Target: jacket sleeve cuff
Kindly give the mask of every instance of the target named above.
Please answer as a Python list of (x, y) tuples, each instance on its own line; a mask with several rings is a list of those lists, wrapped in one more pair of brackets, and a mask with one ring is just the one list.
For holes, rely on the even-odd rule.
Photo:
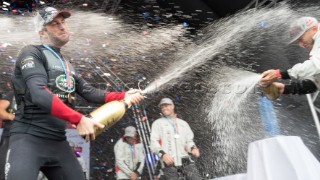
[(136, 170), (132, 171), (137, 174), (138, 176), (142, 175), (137, 171), (139, 170)]
[(77, 125), (80, 121), (83, 115), (80, 113), (74, 110), (68, 106), (63, 103), (57, 96), (53, 96), (51, 112), (52, 115), (60, 119), (65, 120), (73, 124), (75, 124)]
[(158, 153), (159, 158), (161, 159), (166, 153), (167, 152), (165, 152), (162, 150), (161, 149)]
[(284, 92), (283, 94), (299, 94), (299, 95), (312, 93), (317, 91), (317, 87), (314, 83), (313, 81), (309, 80), (302, 80), (304, 81), (296, 82), (292, 82), (291, 84), (287, 85), (285, 85)]
[(280, 78), (283, 79), (291, 79), (291, 76), (290, 78), (289, 74), (287, 70), (284, 71), (280, 71), (279, 69), (280, 74)]
[(125, 96), (125, 92), (107, 92), (105, 98), (105, 103), (110, 102), (116, 100), (123, 100)]

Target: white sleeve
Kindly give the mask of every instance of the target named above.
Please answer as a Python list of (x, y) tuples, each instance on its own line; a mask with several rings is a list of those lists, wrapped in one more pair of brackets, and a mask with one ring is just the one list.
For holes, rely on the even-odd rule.
[(161, 138), (159, 132), (160, 134), (159, 130), (160, 132), (159, 127), (160, 129), (158, 121), (155, 121), (152, 125), (151, 131), (151, 135), (150, 140), (151, 138), (151, 143), (150, 147), (153, 153), (154, 153), (158, 154), (161, 149), (161, 146), (159, 142), (160, 138)]
[(143, 145), (141, 144), (140, 143), (139, 151), (140, 155), (139, 153), (139, 159), (140, 157), (139, 162), (141, 163), (137, 170), (141, 175), (144, 167), (146, 155), (144, 151)]
[(122, 171), (127, 175), (130, 177), (130, 175), (132, 172), (128, 166), (124, 163), (125, 160), (125, 156), (123, 154), (123, 147), (120, 146), (117, 142), (114, 148), (116, 163), (116, 167), (117, 165), (120, 169)]
[(187, 127), (186, 125), (187, 128), (185, 132), (188, 134), (186, 134), (187, 140), (187, 149), (189, 153), (191, 153), (191, 149), (194, 145), (195, 147), (195, 144), (193, 140), (194, 138), (194, 134), (191, 129), (189, 125), (187, 124), (186, 123)]
[(313, 50), (310, 54), (311, 56), (309, 60), (304, 61), (303, 63), (299, 63), (295, 65), (290, 69), (288, 70), (288, 74), (292, 77), (296, 79), (303, 79), (320, 73), (320, 47), (313, 47), (317, 49)]

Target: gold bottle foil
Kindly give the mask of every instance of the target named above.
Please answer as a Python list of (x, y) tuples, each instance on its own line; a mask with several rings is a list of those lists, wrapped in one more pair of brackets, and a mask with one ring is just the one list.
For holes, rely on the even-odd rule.
[[(105, 125), (105, 128), (109, 128), (119, 121), (123, 116), (125, 113), (128, 106), (126, 102), (124, 101), (113, 101), (103, 105), (92, 112), (90, 114), (91, 118), (92, 116), (93, 121), (98, 122)], [(96, 136), (100, 134), (105, 130), (103, 129), (95, 128), (95, 134)]]
[(280, 96), (278, 88), (273, 84), (269, 85), (268, 87), (264, 87), (263, 90), (265, 94), (266, 97), (271, 100), (275, 100), (279, 98)]

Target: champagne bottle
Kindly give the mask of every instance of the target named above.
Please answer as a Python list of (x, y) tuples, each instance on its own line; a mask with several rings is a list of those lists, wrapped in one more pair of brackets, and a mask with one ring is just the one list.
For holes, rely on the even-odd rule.
[(95, 127), (95, 134), (96, 136), (100, 134), (107, 128), (109, 128), (119, 121), (122, 118), (126, 111), (131, 105), (132, 104), (125, 102), (127, 101), (112, 101), (110, 102), (105, 104), (95, 110), (90, 113), (90, 117), (91, 117), (93, 121), (101, 123), (105, 125), (105, 128), (103, 129), (100, 129)]
[(275, 100), (279, 98), (280, 96), (278, 87), (272, 83), (272, 84), (268, 86), (263, 88), (264, 93), (267, 98), (271, 100)]

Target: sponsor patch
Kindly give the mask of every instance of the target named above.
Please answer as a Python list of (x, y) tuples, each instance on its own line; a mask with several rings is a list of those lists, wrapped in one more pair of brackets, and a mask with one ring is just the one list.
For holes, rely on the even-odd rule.
[(73, 77), (71, 75), (71, 88), (72, 89), (68, 90), (67, 81), (65, 77), (65, 75), (61, 75), (57, 77), (56, 80), (56, 87), (65, 92), (74, 92), (75, 90), (75, 81)]
[(30, 56), (27, 57), (21, 61), (21, 68), (22, 70), (34, 68), (35, 66), (34, 58)]

